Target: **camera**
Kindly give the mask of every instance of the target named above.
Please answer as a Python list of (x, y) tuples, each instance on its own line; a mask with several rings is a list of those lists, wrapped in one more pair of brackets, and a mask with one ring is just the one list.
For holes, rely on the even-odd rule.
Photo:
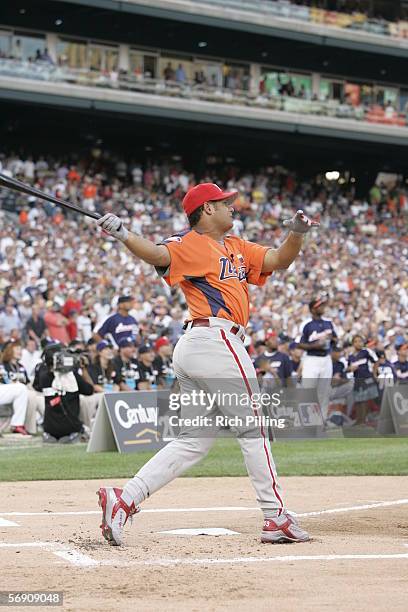
[(72, 372), (80, 367), (80, 357), (73, 353), (68, 350), (64, 350), (64, 349), (53, 354), (53, 364), (52, 368), (54, 372), (65, 373)]
[(80, 355), (67, 349), (65, 346), (59, 343), (54, 343), (45, 347), (42, 356), (43, 361), (49, 370), (63, 374), (71, 372), (80, 368), (81, 362)]

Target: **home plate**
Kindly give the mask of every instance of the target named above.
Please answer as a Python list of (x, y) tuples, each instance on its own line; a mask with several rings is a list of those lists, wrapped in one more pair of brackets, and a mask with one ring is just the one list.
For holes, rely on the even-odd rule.
[(158, 533), (174, 535), (189, 536), (200, 536), (204, 535), (215, 536), (238, 535), (240, 534), (238, 532), (223, 528), (207, 528), (192, 528), (178, 529), (158, 532)]

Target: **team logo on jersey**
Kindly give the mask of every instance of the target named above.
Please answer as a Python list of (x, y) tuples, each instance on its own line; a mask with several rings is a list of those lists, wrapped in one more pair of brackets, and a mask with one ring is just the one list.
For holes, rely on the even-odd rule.
[(182, 242), (182, 238), (178, 236), (172, 236), (163, 241), (165, 242), (163, 243), (173, 242), (177, 242), (181, 243)]
[(240, 282), (246, 279), (246, 269), (242, 255), (237, 257), (240, 264), (237, 270), (233, 262), (227, 257), (222, 257), (219, 259), (221, 266), (219, 280), (224, 281), (233, 278), (237, 278)]

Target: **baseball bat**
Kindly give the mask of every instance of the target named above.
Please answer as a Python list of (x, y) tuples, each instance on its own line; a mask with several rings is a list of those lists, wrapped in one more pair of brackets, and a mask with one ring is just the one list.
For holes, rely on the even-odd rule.
[(97, 220), (101, 217), (99, 214), (86, 210), (80, 207), (41, 191), (17, 180), (4, 175), (0, 173), (0, 186), (3, 186), (9, 189), (37, 197), (44, 200), (51, 202), (68, 209)]

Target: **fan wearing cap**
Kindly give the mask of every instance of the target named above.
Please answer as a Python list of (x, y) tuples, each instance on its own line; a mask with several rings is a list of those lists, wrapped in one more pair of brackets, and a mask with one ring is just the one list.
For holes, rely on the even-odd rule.
[(302, 386), (305, 388), (315, 388), (317, 391), (317, 395), (323, 419), (326, 420), (328, 410), (333, 370), (332, 360), (330, 356), (331, 347), (333, 342), (337, 337), (332, 321), (322, 317), (328, 301), (327, 296), (322, 296), (314, 299), (309, 303), (309, 307), (312, 317), (302, 324), (301, 331), (301, 337), (298, 347), (306, 351), (306, 353), (303, 358), (302, 369)]
[(119, 340), (119, 353), (113, 360), (113, 365), (116, 373), (115, 382), (119, 387), (121, 391), (143, 390), (149, 388), (149, 386), (146, 382), (141, 373), (139, 364), (135, 356), (136, 352), (135, 339), (131, 336)]
[(384, 350), (379, 349), (375, 351), (378, 359), (378, 364), (376, 373), (375, 378), (377, 382), (381, 401), (384, 390), (387, 386), (393, 386), (397, 381), (397, 374), (395, 370), (395, 364), (391, 363), (387, 358)]
[(269, 370), (264, 377), (264, 381), (271, 389), (270, 380), (267, 384), (267, 379), (273, 379), (274, 383), (278, 384), (285, 387), (292, 386), (291, 374), (292, 370), (289, 356), (285, 351), (285, 347), (289, 341), (289, 337), (283, 333), (277, 334), (275, 331), (271, 330), (267, 332), (265, 339), (266, 347), (265, 352), (254, 361), (255, 368), (259, 368), (259, 365), (262, 360), (267, 359), (269, 363)]
[[(249, 285), (263, 286), (274, 271), (288, 268), (300, 252), (305, 234), (320, 223), (309, 220), (301, 210), (284, 223), (289, 232), (280, 246), (274, 249), (228, 234), (233, 226), (233, 203), (239, 193), (224, 191), (214, 183), (202, 183), (190, 189), (184, 197), (182, 205), (190, 227), (166, 239), (159, 246), (128, 231), (120, 218), (108, 213), (96, 222), (103, 230), (123, 242), (134, 255), (153, 265), (169, 286), (179, 285), (185, 296), (189, 312), (185, 333), (176, 344), (173, 356), (173, 364), (182, 394), (200, 390), (208, 392), (210, 383), (215, 394), (220, 391), (220, 377), (224, 382), (222, 391), (227, 396), (251, 396), (259, 391), (255, 369), (244, 344), (245, 330), (249, 316)], [(117, 497), (114, 488), (102, 488), (99, 493), (103, 512), (103, 535), (113, 543), (121, 544), (123, 527), (134, 503), (138, 505), (151, 494), (175, 478), (204, 457), (215, 440), (214, 436), (198, 435), (186, 426), (179, 437), (160, 450), (126, 485), (121, 496)], [(309, 537), (286, 510), (277, 477), (268, 437), (259, 422), (249, 421), (248, 417), (261, 414), (251, 401), (244, 404), (237, 403), (233, 408), (233, 414), (242, 420), (243, 425), (236, 433), (257, 498), (266, 520), (261, 537), (262, 541), (306, 541)], [(142, 366), (151, 359), (152, 352), (142, 347), (139, 351), (139, 362)], [(191, 414), (192, 404), (182, 407), (181, 417), (187, 420)], [(227, 407), (220, 402), (216, 406), (225, 416), (229, 415)], [(201, 405), (202, 417), (207, 416), (207, 408)]]
[(152, 365), (154, 370), (158, 372), (158, 386), (162, 388), (171, 386), (174, 380), (174, 372), (172, 364), (172, 359), (173, 347), (169, 340), (165, 335), (156, 340), (154, 347), (156, 352), (157, 353)]
[(396, 373), (397, 379), (397, 384), (408, 384), (408, 343), (405, 343), (396, 347), (398, 358), (393, 364)]
[(346, 358), (342, 356), (343, 350), (340, 345), (333, 345), (331, 352), (331, 356), (333, 368), (333, 374), (331, 383), (330, 402), (346, 404), (347, 416), (350, 417), (352, 411), (354, 399), (353, 393), (354, 387), (354, 380), (349, 378), (351, 375), (347, 373), (348, 364)]
[(158, 379), (159, 371), (153, 366), (155, 357), (153, 346), (149, 344), (146, 344), (139, 347), (138, 352), (138, 365), (140, 373), (143, 389), (150, 389), (158, 387)]
[(126, 338), (130, 336), (136, 336), (138, 329), (137, 323), (134, 317), (129, 314), (134, 305), (134, 298), (131, 296), (126, 295), (118, 297), (117, 312), (107, 317), (94, 331), (94, 337), (97, 342), (99, 342), (103, 339), (109, 340), (115, 348), (118, 347), (119, 342), (122, 338)]
[(300, 348), (298, 343), (294, 341), (289, 343), (288, 348), (292, 370), (291, 374), (292, 378), (298, 382), (301, 378), (303, 349)]

